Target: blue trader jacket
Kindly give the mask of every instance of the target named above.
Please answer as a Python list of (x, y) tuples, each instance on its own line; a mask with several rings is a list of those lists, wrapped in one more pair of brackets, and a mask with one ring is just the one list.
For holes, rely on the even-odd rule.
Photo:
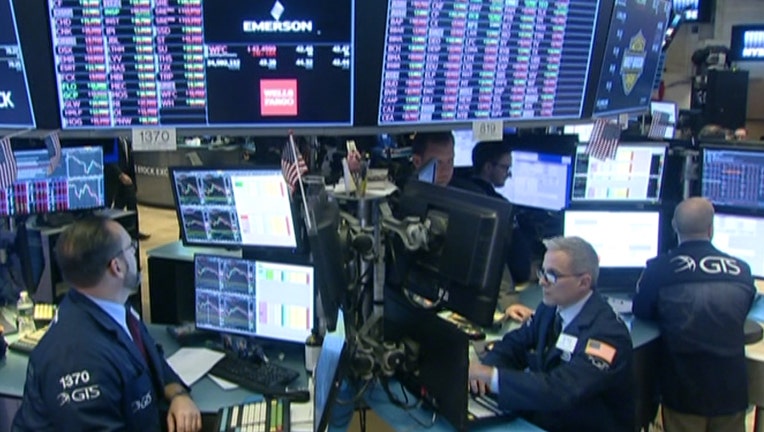
[(638, 284), (638, 291), (633, 301), (633, 312), (637, 317), (657, 321), (661, 331), (661, 366), (659, 374), (659, 386), (663, 404), (679, 412), (704, 416), (729, 415), (746, 409), (748, 385), (744, 347), (744, 322), (753, 302), (756, 291), (749, 267), (745, 262), (719, 251), (708, 241), (687, 241), (668, 253), (649, 260)]
[(164, 387), (169, 383), (183, 383), (165, 361), (162, 352), (148, 333), (144, 325), (140, 325), (143, 340), (150, 361), (148, 365), (137, 347), (125, 331), (97, 305), (72, 288), (61, 303), (57, 318), (30, 356), (23, 400), (12, 427), (12, 432), (79, 431), (135, 431), (146, 432), (159, 431), (166, 420), (160, 417), (159, 401), (164, 399)]
[(633, 395), (632, 344), (628, 329), (596, 291), (587, 301), (577, 317), (563, 330), (556, 346), (545, 349), (548, 332), (552, 329), (557, 309), (540, 303), (533, 317), (520, 328), (505, 335), (484, 358), (483, 362), (497, 367), (499, 375), (499, 403), (502, 408), (525, 414), (527, 418), (548, 431), (633, 432), (635, 409)]

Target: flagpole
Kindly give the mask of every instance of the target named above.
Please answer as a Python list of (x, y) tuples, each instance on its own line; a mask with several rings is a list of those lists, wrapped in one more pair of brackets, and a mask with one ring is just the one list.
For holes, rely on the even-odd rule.
[(307, 217), (307, 228), (309, 231), (312, 227), (312, 223), (310, 215), (302, 179), (296, 147), (293, 137), (293, 131), (289, 130), (289, 140), (292, 154), (296, 168), (298, 179), (298, 183), (300, 187), (301, 195), (305, 213)]

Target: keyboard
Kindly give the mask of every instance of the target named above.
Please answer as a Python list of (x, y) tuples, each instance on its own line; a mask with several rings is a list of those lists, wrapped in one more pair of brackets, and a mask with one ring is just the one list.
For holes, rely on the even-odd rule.
[(299, 377), (299, 373), (291, 369), (268, 362), (254, 363), (250, 361), (227, 355), (210, 370), (210, 374), (232, 382), (238, 384), (255, 392), (267, 395), (284, 394), (286, 385), (293, 381)]
[(24, 354), (29, 354), (34, 349), (45, 334), (49, 326), (44, 327), (36, 330), (20, 338), (13, 342), (9, 345), (9, 349)]
[(290, 432), (290, 405), (289, 401), (277, 400), (266, 400), (261, 402), (242, 404), (221, 408), (218, 412), (217, 417), (215, 431), (220, 432)]

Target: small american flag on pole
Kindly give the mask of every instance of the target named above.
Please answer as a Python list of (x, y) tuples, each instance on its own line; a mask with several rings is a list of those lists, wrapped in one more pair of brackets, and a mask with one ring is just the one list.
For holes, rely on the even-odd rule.
[(16, 181), (18, 172), (15, 157), (12, 151), (10, 138), (0, 138), (0, 188), (4, 189), (12, 185)]
[(50, 163), (48, 169), (48, 174), (52, 174), (58, 166), (60, 162), (61, 158), (61, 147), (59, 138), (57, 132), (53, 132), (44, 139), (45, 143), (50, 159)]
[(668, 128), (672, 126), (670, 122), (670, 116), (668, 113), (657, 111), (652, 112), (652, 118), (650, 128), (648, 133), (648, 137), (654, 139), (665, 139)]
[(281, 159), (281, 165), (282, 173), (288, 185), (290, 194), (293, 194), (300, 177), (308, 172), (308, 167), (299, 151), (297, 149), (292, 135), (290, 134), (288, 141), (285, 144), (282, 150)]
[(602, 160), (615, 158), (617, 147), (619, 143), (621, 130), (617, 123), (612, 122), (606, 119), (596, 119), (594, 125), (590, 139), (585, 152), (598, 159)]

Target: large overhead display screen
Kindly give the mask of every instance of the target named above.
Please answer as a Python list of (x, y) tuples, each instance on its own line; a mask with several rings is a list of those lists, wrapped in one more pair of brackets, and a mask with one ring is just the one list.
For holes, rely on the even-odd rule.
[(53, 42), (63, 128), (100, 128), (150, 126), (202, 127), (206, 126), (261, 127), (353, 125), (353, 0), (147, 0), (113, 1), (49, 0)]
[(0, 0), (0, 128), (35, 128), (35, 122), (29, 92), (27, 77), (17, 30), (17, 25), (11, 0)]
[(468, 0), (389, 0), (378, 124), (383, 125), (441, 122), (463, 122), (479, 119), (528, 120), (581, 118), (600, 2), (592, 0), (549, 0), (545, 1), (511, 0), (472, 1)]

